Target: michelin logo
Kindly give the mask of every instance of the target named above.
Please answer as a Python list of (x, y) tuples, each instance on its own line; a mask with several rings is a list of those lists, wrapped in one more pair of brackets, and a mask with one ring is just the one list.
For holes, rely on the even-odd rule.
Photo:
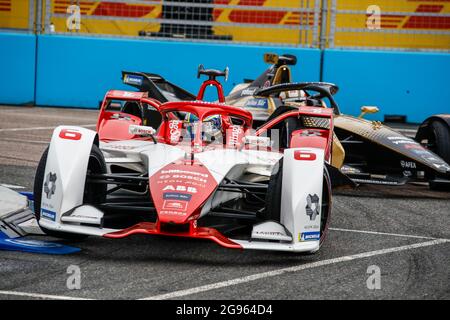
[(320, 232), (318, 231), (316, 232), (306, 232), (299, 234), (300, 238), (299, 240), (302, 241), (316, 241), (320, 240)]
[(56, 213), (52, 211), (44, 209), (41, 209), (41, 217), (44, 218), (54, 221), (56, 220)]

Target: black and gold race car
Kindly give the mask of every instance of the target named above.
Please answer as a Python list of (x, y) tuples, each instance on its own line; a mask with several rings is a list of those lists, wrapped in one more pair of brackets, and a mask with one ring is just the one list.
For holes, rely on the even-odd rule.
[[(253, 124), (255, 129), (284, 113), (303, 106), (332, 108), (334, 112), (334, 140), (332, 154), (332, 166), (358, 184), (401, 185), (412, 182), (428, 182), (431, 189), (450, 190), (450, 115), (435, 115), (425, 120), (420, 126), (414, 139), (403, 134), (397, 130), (387, 126), (378, 121), (370, 121), (363, 119), (364, 114), (377, 112), (379, 108), (367, 106), (361, 108), (361, 115), (357, 117), (342, 114), (336, 101), (333, 96), (338, 92), (338, 86), (330, 83), (316, 82), (292, 83), (290, 66), (296, 64), (297, 57), (290, 55), (265, 54), (264, 60), (272, 65), (257, 78), (237, 85), (225, 99), (226, 104), (244, 108), (253, 113)], [(172, 100), (195, 100), (195, 96), (167, 81), (159, 75), (145, 73), (123, 72), (123, 82), (147, 92), (151, 98)], [(316, 123), (315, 118), (309, 120), (301, 119), (296, 122), (291, 119), (280, 126), (282, 138), (289, 145), (293, 131), (307, 127), (316, 128), (327, 124)], [(312, 129), (311, 134), (317, 134)]]
[[(378, 107), (365, 106), (361, 108), (361, 115), (357, 117), (342, 114), (336, 101), (333, 96), (338, 92), (338, 86), (328, 83), (314, 82), (292, 83), (290, 65), (296, 64), (296, 58), (290, 55), (278, 56), (274, 54), (266, 54), (264, 60), (272, 65), (259, 77), (254, 81), (237, 85), (226, 98), (227, 103), (250, 110), (254, 114), (256, 125), (260, 125), (283, 113), (302, 106), (320, 106), (333, 108), (335, 141), (333, 151), (332, 165), (348, 176), (356, 183), (363, 184), (402, 185), (409, 182), (428, 181), (431, 189), (450, 189), (450, 115), (435, 115), (425, 120), (420, 126), (414, 139), (410, 138), (378, 121), (370, 121), (363, 119), (364, 114), (378, 112)], [(283, 132), (288, 135), (299, 127), (315, 127), (321, 124), (311, 123), (285, 124), (291, 127)]]

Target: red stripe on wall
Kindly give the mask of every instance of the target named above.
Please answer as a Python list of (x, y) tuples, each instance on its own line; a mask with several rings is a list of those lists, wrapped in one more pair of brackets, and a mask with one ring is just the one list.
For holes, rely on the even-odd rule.
[(450, 27), (450, 18), (448, 17), (433, 17), (421, 16), (417, 16), (415, 17), (410, 17), (403, 27), (403, 28), (410, 29), (414, 28), (419, 29), (449, 29)]
[(150, 13), (156, 7), (152, 6), (144, 6), (146, 5), (138, 6), (139, 5), (134, 6), (123, 3), (102, 2), (95, 10), (92, 15), (102, 16), (125, 17), (142, 17)]
[(442, 5), (419, 5), (417, 9), (416, 8), (416, 12), (429, 12), (436, 13), (441, 12), (441, 11), (444, 6)]
[(267, 11), (241, 10), (233, 10), (229, 16), (230, 21), (238, 23), (252, 23), (259, 24), (257, 23), (266, 24), (279, 24), (287, 12), (273, 11)]

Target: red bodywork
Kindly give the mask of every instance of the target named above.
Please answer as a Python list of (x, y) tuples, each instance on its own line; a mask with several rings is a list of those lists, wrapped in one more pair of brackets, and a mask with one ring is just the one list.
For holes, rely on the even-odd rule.
[(284, 113), (267, 123), (257, 130), (256, 135), (262, 135), (282, 121), (283, 121), (290, 117), (310, 116), (311, 117), (329, 119), (329, 129), (310, 128), (297, 130), (293, 132), (291, 142), (289, 148), (307, 147), (323, 149), (325, 150), (325, 161), (331, 161), (331, 154), (333, 137), (332, 133), (334, 128), (333, 121), (333, 109), (317, 107), (301, 107), (296, 110)]
[[(107, 103), (111, 100), (134, 101), (138, 103), (146, 103), (157, 108), (162, 104), (157, 101), (147, 97), (147, 93), (143, 92), (134, 92), (126, 91), (112, 90), (107, 92), (102, 103), (96, 127), (99, 137), (101, 141), (113, 141), (122, 140), (139, 139), (139, 137), (131, 134), (127, 131), (130, 125), (141, 125), (142, 121), (141, 119), (135, 116), (116, 111), (106, 111)], [(116, 115), (121, 116), (121, 119), (112, 118)]]

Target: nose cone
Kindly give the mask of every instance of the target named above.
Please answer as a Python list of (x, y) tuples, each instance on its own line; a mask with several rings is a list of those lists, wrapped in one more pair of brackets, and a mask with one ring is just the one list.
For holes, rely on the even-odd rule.
[(150, 190), (155, 207), (157, 211), (159, 221), (165, 223), (170, 223), (183, 224), (192, 219), (196, 219), (200, 213), (200, 209), (217, 187), (217, 182), (206, 167), (198, 161), (191, 162), (183, 159), (165, 166), (150, 177)]

